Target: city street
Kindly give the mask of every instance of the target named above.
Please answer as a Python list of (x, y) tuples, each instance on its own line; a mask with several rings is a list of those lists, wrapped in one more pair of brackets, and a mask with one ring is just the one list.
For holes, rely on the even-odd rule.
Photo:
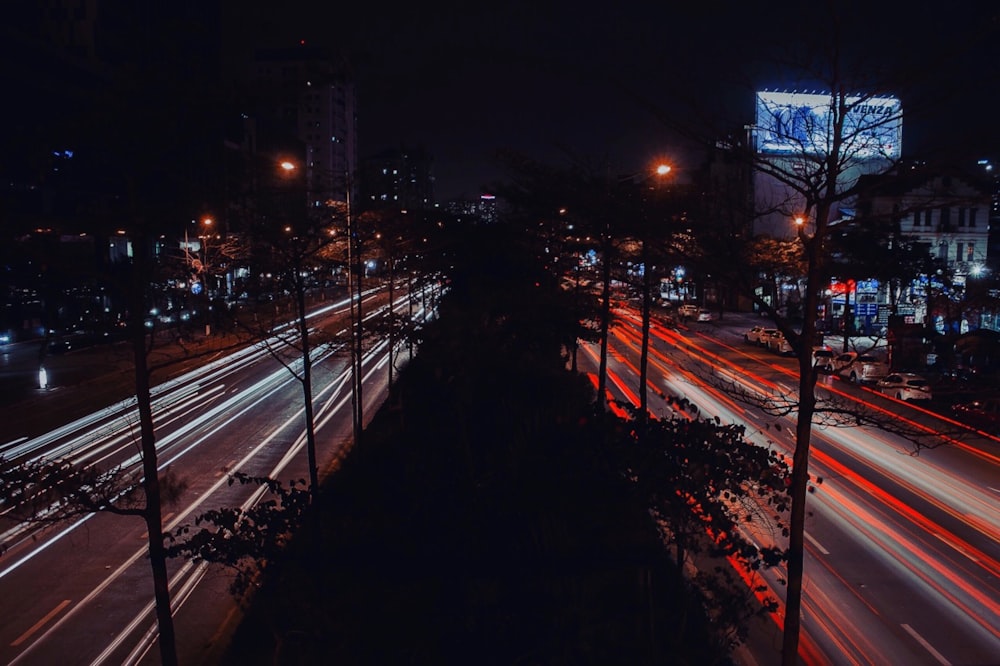
[[(152, 581), (146, 553), (146, 532), (143, 520), (103, 512), (49, 527), (3, 523), (2, 542), (9, 548), (0, 559), (0, 662), (12, 664), (85, 663), (159, 663), (152, 606)], [(262, 498), (255, 486), (228, 485), (228, 474), (239, 471), (252, 476), (270, 476), (285, 484), (307, 478), (301, 383), (263, 347), (251, 345), (216, 357), (160, 384), (153, 390), (159, 468), (188, 485), (176, 504), (164, 507), (164, 530), (193, 522), (196, 515), (213, 508), (245, 506)], [(8, 424), (1, 453), (8, 459), (60, 458), (108, 469), (132, 469), (138, 464), (133, 401), (104, 405), (71, 422), (58, 420), (58, 410), (50, 414), (50, 429), (39, 435), (21, 435), (20, 425)], [(212, 663), (224, 648), (240, 614), (228, 587), (232, 575), (219, 567), (172, 560), (169, 569), (180, 663)], [(349, 448), (352, 436), (352, 399), (349, 355), (332, 346), (315, 352), (313, 371), (313, 394), (316, 407), (317, 451), (321, 478), (330, 473)], [(363, 378), (364, 413), (369, 419), (385, 397), (387, 346), (382, 342), (365, 351)], [(346, 326), (347, 301), (315, 310), (311, 317), (317, 328)], [(370, 297), (368, 317), (377, 314), (376, 298), (384, 301), (384, 291)], [(406, 359), (398, 355), (394, 363), (399, 366)]]
[[(911, 443), (883, 430), (829, 423), (814, 425), (810, 472), (817, 481), (807, 516), (807, 556), (801, 653), (808, 664), (879, 663), (890, 664), (993, 664), (1000, 650), (1000, 441), (974, 433), (915, 404), (901, 403), (835, 377), (820, 377), (817, 393), (821, 400), (836, 400), (838, 405), (854, 404), (883, 412), (887, 420), (911, 422), (916, 432), (926, 432), (932, 447), (916, 451)], [(759, 395), (778, 402), (793, 398), (797, 383), (797, 362), (743, 341), (743, 333), (761, 318), (727, 313), (721, 321), (692, 323), (674, 329), (653, 327), (649, 370), (649, 410), (656, 416), (678, 415), (658, 394), (687, 397), (705, 416), (745, 424), (749, 440), (792, 454), (795, 416), (767, 414), (747, 399)], [(613, 329), (609, 362), (609, 393), (616, 400), (636, 403), (639, 345), (637, 312), (621, 310), (618, 318), (627, 324)], [(756, 624), (740, 655), (745, 664), (772, 664), (779, 661), (781, 613)], [(785, 593), (780, 569), (762, 573), (772, 596), (780, 601)], [(782, 538), (759, 523), (751, 534), (760, 544), (781, 543)], [(597, 349), (588, 346), (580, 361), (591, 373), (597, 369)]]

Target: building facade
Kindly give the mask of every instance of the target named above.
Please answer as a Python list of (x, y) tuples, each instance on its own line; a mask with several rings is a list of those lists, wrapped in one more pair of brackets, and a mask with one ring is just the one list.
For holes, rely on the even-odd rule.
[(345, 202), (356, 195), (356, 173), (358, 168), (357, 103), (354, 83), (345, 64), (324, 50), (300, 44), (291, 48), (261, 49), (255, 53), (247, 87), (250, 92), (243, 149), (249, 153), (250, 159), (261, 162), (289, 159), (305, 169), (306, 186), (311, 206), (322, 206), (329, 200)]
[(360, 181), (362, 206), (371, 209), (416, 210), (433, 208), (434, 202), (433, 160), (423, 148), (412, 149), (401, 148), (396, 150), (386, 150), (364, 160)]
[[(938, 331), (960, 333), (983, 327), (992, 327), (995, 317), (990, 308), (969, 307), (970, 298), (989, 278), (990, 219), (993, 202), (990, 184), (976, 175), (949, 168), (932, 169), (919, 165), (876, 176), (867, 176), (860, 179), (856, 214), (862, 219), (890, 221), (900, 235), (914, 240), (928, 251), (928, 271), (905, 287), (895, 300), (897, 313), (913, 323), (933, 323)], [(869, 284), (866, 291), (877, 295), (879, 321), (884, 325), (894, 300), (887, 292), (888, 285)], [(956, 302), (955, 308), (943, 307), (941, 301)], [(932, 303), (935, 292), (941, 296), (937, 305)]]

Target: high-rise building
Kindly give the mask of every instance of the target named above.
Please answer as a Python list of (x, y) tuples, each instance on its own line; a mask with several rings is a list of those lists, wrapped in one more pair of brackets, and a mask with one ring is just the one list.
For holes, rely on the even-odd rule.
[(251, 99), (247, 112), (248, 128), (244, 149), (256, 160), (277, 160), (289, 158), (304, 167), (310, 206), (321, 206), (328, 200), (345, 201), (356, 194), (357, 144), (355, 87), (346, 64), (322, 49), (301, 44), (290, 48), (261, 49), (255, 53), (249, 84)]
[(432, 160), (423, 148), (411, 149), (402, 148), (397, 150), (387, 150), (364, 160), (361, 179), (362, 206), (373, 209), (431, 209), (434, 204), (434, 178), (432, 174)]

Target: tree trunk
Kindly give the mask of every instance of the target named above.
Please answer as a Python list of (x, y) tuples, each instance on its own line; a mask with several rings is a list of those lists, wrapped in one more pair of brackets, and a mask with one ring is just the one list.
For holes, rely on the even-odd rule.
[(647, 240), (642, 241), (642, 262), (643, 266), (642, 289), (642, 321), (641, 344), (639, 384), (639, 392), (640, 402), (638, 420), (638, 430), (640, 434), (644, 434), (648, 418), (648, 401), (647, 378), (651, 308), (651, 280), (650, 276), (651, 270)]
[(356, 444), (360, 444), (360, 440), (363, 436), (364, 423), (363, 412), (363, 348), (362, 344), (363, 338), (363, 314), (362, 299), (363, 291), (362, 287), (363, 263), (359, 252), (357, 259), (358, 268), (357, 289), (357, 312), (355, 346), (357, 372), (355, 376), (357, 401), (357, 418), (358, 428)]
[(602, 292), (600, 334), (600, 358), (598, 378), (597, 412), (602, 415), (605, 411), (605, 399), (607, 380), (607, 373), (608, 335), (610, 323), (611, 252), (611, 242), (610, 238), (606, 233), (604, 241), (602, 264)]
[(143, 513), (146, 524), (148, 539), (148, 550), (153, 578), (155, 607), (159, 636), (160, 659), (163, 666), (176, 666), (178, 662), (174, 624), (172, 616), (168, 576), (162, 526), (161, 492), (158, 474), (158, 466), (150, 390), (150, 379), (147, 364), (144, 288), (148, 281), (144, 278), (147, 267), (144, 236), (140, 233), (135, 244), (136, 252), (132, 285), (130, 325), (135, 375), (137, 407), (140, 421), (140, 442), (142, 454), (143, 478), (143, 487), (146, 503)]
[(802, 592), (804, 571), (804, 529), (809, 479), (809, 461), (813, 415), (816, 407), (815, 388), (817, 373), (813, 365), (812, 344), (815, 337), (819, 295), (823, 286), (823, 246), (829, 218), (829, 204), (817, 206), (815, 232), (812, 238), (800, 230), (800, 238), (804, 244), (808, 264), (805, 296), (803, 306), (803, 323), (797, 353), (799, 367), (798, 408), (795, 447), (792, 466), (790, 496), (789, 539), (787, 554), (787, 583), (782, 644), (782, 666), (795, 666), (798, 662), (798, 651), (801, 627)]
[(389, 274), (388, 297), (388, 319), (389, 323), (388, 340), (388, 388), (391, 395), (393, 387), (393, 373), (395, 338), (394, 315), (394, 261), (391, 254), (388, 259)]
[(292, 281), (295, 286), (296, 296), (297, 316), (301, 342), (302, 370), (302, 383), (306, 432), (306, 443), (309, 472), (311, 497), (315, 500), (319, 492), (318, 468), (316, 450), (315, 425), (311, 376), (311, 352), (307, 317), (306, 296), (306, 287), (300, 276), (301, 271), (296, 266), (296, 274)]

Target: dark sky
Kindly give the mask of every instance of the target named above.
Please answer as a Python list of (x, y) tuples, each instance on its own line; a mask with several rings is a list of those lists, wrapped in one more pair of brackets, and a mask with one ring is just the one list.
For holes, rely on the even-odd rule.
[[(715, 125), (751, 122), (755, 88), (809, 88), (782, 59), (800, 65), (816, 55), (826, 37), (835, 33), (826, 3), (756, 3), (702, 2), (683, 9), (669, 2), (593, 7), (568, 2), (442, 3), (326, 3), (286, 0), (262, 11), (239, 6), (227, 25), (240, 40), (263, 45), (288, 44), (301, 40), (346, 51), (355, 67), (359, 90), (359, 124), (362, 156), (401, 145), (425, 147), (434, 159), (438, 199), (478, 194), (485, 185), (505, 175), (493, 157), (498, 149), (513, 150), (547, 162), (564, 162), (568, 151), (589, 162), (606, 159), (615, 173), (635, 172), (663, 155), (680, 168), (694, 168), (700, 156), (686, 147), (687, 141), (649, 111), (651, 107), (685, 123), (709, 120)], [(904, 153), (928, 147), (953, 133), (948, 143), (987, 154), (1000, 154), (995, 118), (998, 112), (998, 36), (995, 10), (980, 2), (953, 2), (937, 6), (933, 13), (915, 7), (900, 12), (899, 3), (864, 3), (847, 0), (835, 4), (841, 23), (841, 46), (862, 64), (850, 66), (864, 78), (885, 74), (913, 118), (904, 120)]]

